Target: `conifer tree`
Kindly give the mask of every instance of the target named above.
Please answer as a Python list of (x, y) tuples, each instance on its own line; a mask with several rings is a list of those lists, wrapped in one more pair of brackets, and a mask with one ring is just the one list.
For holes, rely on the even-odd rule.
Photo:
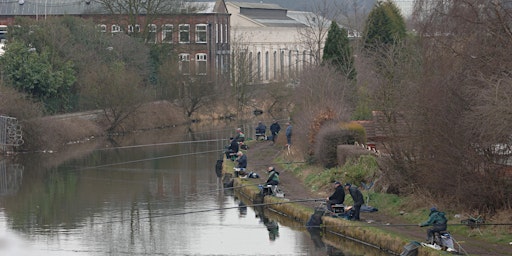
[(348, 79), (353, 80), (356, 78), (356, 71), (354, 65), (354, 59), (351, 48), (349, 43), (348, 34), (345, 28), (340, 28), (336, 22), (332, 21), (329, 29), (323, 52), (322, 60), (324, 65), (332, 65)]
[(380, 1), (379, 0), (368, 16), (364, 31), (364, 48), (371, 50), (375, 50), (383, 46), (397, 43), (406, 37), (406, 29), (405, 22), (398, 7), (391, 1), (388, 0), (384, 2)]

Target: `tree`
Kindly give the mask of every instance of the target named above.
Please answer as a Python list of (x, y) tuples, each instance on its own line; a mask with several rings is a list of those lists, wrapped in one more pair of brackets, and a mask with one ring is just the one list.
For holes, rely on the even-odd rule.
[(390, 0), (386, 0), (385, 2), (379, 1), (377, 3), (372, 10), (369, 15), (366, 22), (363, 34), (363, 43), (365, 48), (369, 50), (375, 50), (383, 46), (394, 44), (405, 38), (406, 34), (406, 29), (405, 22), (398, 7)]
[(356, 73), (354, 65), (354, 59), (350, 45), (347, 33), (345, 29), (339, 27), (337, 23), (333, 21), (330, 26), (322, 57), (324, 63), (332, 65), (348, 79), (353, 80), (356, 78)]
[[(206, 106), (215, 98), (215, 89), (212, 83), (208, 82), (206, 76), (202, 75), (196, 75), (184, 73), (183, 68), (180, 69), (180, 64), (177, 56), (171, 55), (173, 56), (167, 56), (160, 67), (159, 76), (159, 82), (162, 89), (162, 98), (176, 103), (180, 107), (182, 108), (186, 117), (191, 118), (193, 115)], [(183, 62), (181, 65), (185, 65)]]
[(35, 99), (44, 103), (47, 111), (51, 113), (62, 112), (68, 109), (71, 95), (71, 89), (76, 79), (75, 74), (74, 65), (71, 61), (67, 61), (53, 57), (52, 52), (46, 48), (36, 49), (16, 40), (11, 42), (7, 45), (5, 54), (0, 57), (7, 80), (7, 83), (20, 91), (28, 94)]
[(144, 101), (146, 96), (142, 84), (141, 77), (128, 68), (121, 62), (106, 64), (98, 64), (93, 68), (89, 72), (85, 77), (88, 82), (88, 86), (83, 89), (83, 93), (90, 103), (95, 104), (96, 108), (103, 110), (104, 116), (109, 125), (107, 131), (111, 133), (124, 131), (123, 122), (129, 117), (137, 111)]
[[(508, 208), (512, 200), (509, 189), (510, 183), (503, 175), (504, 164), (510, 160), (511, 137), (509, 132), (512, 128), (511, 115), (509, 104), (512, 97), (512, 59), (510, 54), (503, 54), (512, 51), (512, 42), (509, 29), (512, 15), (509, 2), (480, 0), (472, 1), (445, 1), (421, 0), (416, 2), (415, 11), (415, 28), (422, 41), (422, 76), (416, 82), (418, 87), (417, 91), (422, 93), (416, 97), (419, 106), (415, 121), (422, 138), (415, 141), (420, 149), (416, 154), (416, 159), (421, 160), (416, 171), (421, 175), (428, 173), (433, 178), (426, 182), (417, 176), (417, 181), (429, 194), (440, 195), (451, 195), (451, 201), (475, 209), (491, 212), (501, 208)], [(473, 193), (474, 186), (480, 187), (481, 193)], [(470, 192), (473, 200), (466, 200)]]
[(312, 154), (312, 147), (318, 131), (321, 125), (328, 121), (349, 121), (349, 115), (352, 111), (351, 103), (353, 95), (352, 91), (353, 83), (330, 66), (316, 66), (307, 70), (301, 75), (299, 83), (293, 92), (293, 98), (294, 106), (293, 111), (294, 127), (302, 127), (294, 130), (294, 136), (301, 138), (309, 138), (294, 142), (294, 146), (306, 154)]
[(192, 13), (199, 12), (207, 7), (203, 4), (192, 4), (184, 2), (180, 0), (99, 0), (95, 0), (99, 5), (109, 13), (123, 20), (123, 24), (127, 18), (128, 25), (134, 27), (138, 25), (142, 26), (140, 30), (134, 29), (131, 34), (136, 37), (142, 38), (147, 42), (152, 42), (152, 33), (157, 32), (147, 29), (151, 23), (161, 15), (178, 14), (185, 8), (186, 13)]
[(256, 70), (253, 66), (255, 62), (255, 57), (252, 56), (252, 53), (249, 49), (246, 43), (245, 35), (239, 33), (235, 32), (231, 41), (231, 68), (230, 72), (232, 92), (231, 94), (230, 101), (234, 100), (236, 112), (239, 118), (243, 119), (244, 108), (248, 105), (250, 99), (254, 91), (253, 83), (257, 78)]

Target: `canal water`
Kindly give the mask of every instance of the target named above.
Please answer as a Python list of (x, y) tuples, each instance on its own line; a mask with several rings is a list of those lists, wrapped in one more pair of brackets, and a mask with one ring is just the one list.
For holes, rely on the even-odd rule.
[(329, 239), (306, 231), (303, 225), (260, 207), (252, 207), (250, 202), (230, 190), (224, 189), (214, 170), (216, 160), (220, 158), (228, 137), (234, 132), (232, 126), (217, 129), (196, 127), (184, 127), (134, 134), (107, 141), (97, 139), (87, 143), (79, 143), (61, 152), (47, 151), (19, 155), (13, 158), (0, 160), (0, 255), (237, 255), (387, 255), (380, 251), (341, 239)]

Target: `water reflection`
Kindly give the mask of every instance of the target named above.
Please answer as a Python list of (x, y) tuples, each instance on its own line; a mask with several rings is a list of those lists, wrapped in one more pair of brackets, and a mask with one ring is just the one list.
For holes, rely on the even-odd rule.
[[(224, 145), (224, 140), (233, 129), (208, 129), (205, 133), (185, 132), (179, 137), (177, 131), (163, 131), (150, 135), (117, 138), (117, 148), (103, 147), (98, 150), (87, 149), (81, 152), (62, 152), (72, 158), (65, 158), (57, 154), (36, 154), (21, 156), (18, 163), (0, 162), (0, 255), (6, 255), (6, 247), (2, 247), (3, 241), (13, 245), (18, 244), (22, 252), (14, 255), (238, 255), (249, 252), (253, 255), (326, 255), (325, 248), (323, 254), (316, 253), (312, 239), (299, 224), (280, 216), (271, 215), (262, 208), (251, 207), (251, 203), (223, 188), (221, 179), (216, 175), (215, 166)], [(133, 145), (152, 145), (142, 147)]]

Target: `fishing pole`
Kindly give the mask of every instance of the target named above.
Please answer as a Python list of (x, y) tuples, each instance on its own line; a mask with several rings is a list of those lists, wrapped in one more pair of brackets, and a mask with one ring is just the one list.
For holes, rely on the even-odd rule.
[(102, 151), (118, 149), (130, 149), (134, 148), (153, 147), (161, 146), (174, 145), (185, 144), (200, 143), (213, 142), (224, 141), (228, 139), (209, 139), (207, 140), (193, 140), (185, 141), (171, 142), (157, 143), (147, 144), (135, 145), (125, 146), (113, 147), (97, 149), (93, 150), (95, 151)]
[(204, 151), (200, 152), (188, 153), (173, 155), (149, 158), (142, 159), (116, 163), (100, 165), (95, 166), (78, 168), (78, 170), (98, 169), (99, 168), (114, 166), (118, 165), (135, 163), (149, 161), (153, 160), (168, 159), (166, 158), (180, 157), (193, 155), (209, 153), (218, 152), (222, 150), (212, 150), (210, 151)]
[[(146, 219), (150, 219), (163, 217), (178, 216), (192, 214), (208, 212), (215, 211), (221, 211), (226, 210), (243, 208), (250, 207), (264, 206), (273, 205), (285, 204), (301, 202), (312, 201), (317, 201), (320, 199), (302, 199), (298, 200), (293, 200), (281, 202), (266, 203), (254, 204), (247, 205), (245, 204), (236, 206), (228, 207), (212, 208), (197, 210), (183, 212), (166, 214), (157, 215), (153, 215), (145, 217), (139, 217), (138, 220)], [(123, 220), (117, 220), (117, 221), (95, 222), (95, 224), (104, 224), (120, 222), (125, 221)]]

